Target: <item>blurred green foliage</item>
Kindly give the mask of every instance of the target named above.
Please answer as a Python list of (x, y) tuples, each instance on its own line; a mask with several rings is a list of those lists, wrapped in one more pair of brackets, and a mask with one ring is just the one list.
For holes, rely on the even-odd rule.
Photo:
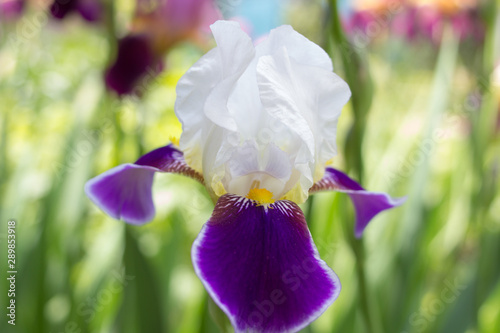
[[(19, 33), (19, 23), (3, 26), (0, 54), (0, 197), (1, 275), (7, 276), (7, 220), (16, 219), (17, 310), (16, 327), (7, 324), (6, 313), (8, 284), (5, 278), (0, 279), (1, 332), (219, 332), (224, 324), (214, 307), (193, 270), (190, 257), (191, 244), (214, 207), (201, 185), (176, 175), (158, 175), (154, 190), (157, 214), (153, 222), (143, 227), (127, 226), (106, 216), (87, 199), (82, 188), (88, 179), (120, 163), (135, 161), (140, 154), (166, 144), (182, 130), (173, 112), (176, 80), (205, 52), (191, 45), (182, 45), (168, 53), (166, 70), (150, 84), (141, 99), (132, 96), (119, 100), (105, 92), (101, 73), (107, 62), (110, 45), (106, 30), (74, 20), (60, 24), (45, 22), (21, 43), (11, 43), (9, 37)], [(366, 231), (361, 249), (352, 245), (353, 210), (343, 194), (317, 194), (307, 207), (311, 232), (323, 259), (335, 270), (344, 286), (338, 300), (304, 332), (500, 332), (500, 200), (498, 176), (500, 141), (497, 127), (498, 101), (490, 76), (499, 53), (498, 16), (491, 15), (485, 45), (460, 44), (448, 33), (439, 46), (384, 37), (347, 55), (327, 15), (313, 3), (291, 11), (290, 22), (298, 31), (324, 45), (332, 55), (337, 72), (351, 84), (353, 99), (362, 105), (359, 115), (354, 104), (345, 109), (338, 126), (339, 154), (333, 165), (363, 178), (363, 187), (397, 196), (409, 195), (408, 202), (402, 207), (377, 216)], [(367, 328), (361, 312), (363, 293), (371, 314), (371, 329)], [(366, 292), (360, 293), (358, 262), (363, 259)], [(303, 19), (309, 14), (317, 17), (316, 25)], [(368, 87), (359, 73), (372, 77)], [(118, 2), (127, 14), (130, 3)], [(25, 15), (33, 19), (34, 11)]]

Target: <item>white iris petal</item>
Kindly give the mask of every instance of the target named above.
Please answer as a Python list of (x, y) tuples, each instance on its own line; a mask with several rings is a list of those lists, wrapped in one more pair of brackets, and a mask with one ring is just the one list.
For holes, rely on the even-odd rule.
[(264, 148), (260, 148), (255, 141), (247, 141), (241, 146), (234, 148), (231, 155), (226, 164), (226, 170), (224, 179), (222, 181), (225, 189), (230, 193), (246, 196), (251, 188), (264, 188), (273, 193), (274, 199), (279, 200), (290, 188), (286, 187), (287, 183), (290, 178), (292, 170), (292, 165), (289, 160), (289, 156), (272, 143), (268, 144)]
[(267, 39), (255, 47), (236, 22), (217, 21), (211, 28), (218, 46), (205, 55), (180, 79), (177, 90), (176, 112), (183, 125), (180, 147), (184, 152), (187, 163), (196, 170), (203, 173), (208, 190), (215, 199), (227, 192), (245, 196), (252, 187), (265, 188), (273, 193), (275, 199), (285, 197), (300, 203), (307, 199), (308, 190), (323, 174), (326, 162), (336, 154), (335, 142), (337, 121), (341, 110), (350, 97), (350, 91), (346, 83), (332, 72), (331, 60), (321, 48), (286, 25), (271, 31)]

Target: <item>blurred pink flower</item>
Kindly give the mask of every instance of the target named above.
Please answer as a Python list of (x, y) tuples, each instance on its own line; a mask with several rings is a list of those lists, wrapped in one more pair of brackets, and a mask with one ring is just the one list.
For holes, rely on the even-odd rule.
[(25, 0), (0, 0), (0, 19), (10, 20), (14, 20), (18, 18), (22, 15), (23, 10), (25, 6)]
[(460, 6), (448, 1), (437, 0), (423, 3), (419, 1), (404, 1), (404, 10), (394, 18), (391, 27), (393, 33), (397, 35), (407, 37), (411, 42), (418, 36), (436, 43), (440, 42), (444, 27), (447, 21), (450, 23), (455, 33), (462, 41), (468, 38), (471, 38), (478, 41), (482, 41), (484, 34), (484, 29), (483, 24), (477, 10), (477, 4), (473, 1), (462, 1)]
[(432, 41), (439, 42), (442, 33), (444, 17), (438, 10), (437, 8), (430, 6), (422, 6), (417, 8), (417, 14), (415, 17), (416, 21), (413, 23), (417, 26), (421, 36), (427, 39)]
[(372, 11), (368, 10), (361, 10), (359, 11), (355, 11), (348, 19), (343, 21), (344, 31), (350, 35), (354, 34), (359, 33), (367, 34), (369, 25), (376, 20), (376, 13)]
[(459, 2), (440, 0), (429, 1), (411, 0), (360, 0), (355, 2), (354, 11), (343, 20), (344, 30), (350, 35), (362, 34), (370, 40), (387, 30), (397, 36), (403, 37), (412, 42), (419, 38), (431, 41), (436, 44), (440, 42), (445, 24), (449, 23), (460, 40), (471, 39), (482, 41), (484, 34), (484, 28), (477, 9), (478, 3), (474, 0), (466, 0)]
[(477, 9), (469, 9), (469, 10), (457, 13), (451, 19), (453, 28), (461, 40), (463, 40), (467, 38), (471, 38), (477, 41), (481, 41), (484, 39), (485, 29), (484, 24), (479, 15)]
[(401, 37), (404, 37), (411, 41), (417, 37), (418, 33), (418, 29), (416, 24), (416, 19), (418, 12), (416, 8), (407, 6), (397, 15), (392, 19), (391, 29), (394, 34)]

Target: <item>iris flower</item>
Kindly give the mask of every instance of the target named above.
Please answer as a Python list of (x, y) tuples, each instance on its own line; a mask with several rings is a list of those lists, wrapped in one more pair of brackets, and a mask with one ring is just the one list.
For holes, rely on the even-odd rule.
[(368, 192), (342, 172), (325, 165), (336, 153), (336, 126), (342, 108), (350, 98), (350, 90), (346, 83), (333, 72), (331, 60), (321, 48), (286, 25), (271, 31), (267, 39), (255, 46), (249, 36), (242, 31), (236, 22), (219, 21), (211, 26), (217, 45), (189, 69), (178, 83), (175, 111), (184, 128), (178, 148), (172, 144), (156, 149), (141, 157), (134, 163), (120, 165), (88, 181), (85, 190), (90, 199), (111, 217), (138, 226), (153, 219), (155, 212), (152, 197), (152, 186), (155, 172), (168, 172), (186, 175), (203, 183), (216, 204), (213, 213), (192, 246), (192, 259), (194, 270), (213, 299), (229, 318), (236, 332), (287, 332), (300, 330), (321, 315), (337, 298), (341, 289), (339, 278), (319, 256), (299, 204), (304, 202), (310, 194), (320, 191), (332, 190), (347, 193), (352, 199), (356, 212), (355, 234), (359, 237), (371, 219), (381, 211), (400, 205), (404, 199), (394, 199), (383, 193)]

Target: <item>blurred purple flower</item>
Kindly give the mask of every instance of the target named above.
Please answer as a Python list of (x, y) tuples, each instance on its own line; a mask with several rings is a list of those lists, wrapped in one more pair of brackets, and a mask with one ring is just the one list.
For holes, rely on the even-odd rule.
[(348, 19), (344, 20), (343, 24), (345, 32), (350, 35), (354, 34), (359, 33), (367, 34), (369, 25), (376, 20), (376, 15), (373, 11), (367, 10), (362, 10), (360, 11), (355, 11)]
[(485, 29), (484, 24), (480, 17), (477, 9), (468, 9), (470, 10), (463, 11), (456, 14), (451, 18), (453, 28), (456, 34), (459, 36), (460, 40), (471, 38), (476, 41), (480, 42), (484, 40)]
[(394, 34), (398, 36), (406, 38), (411, 41), (415, 39), (418, 34), (418, 29), (416, 24), (417, 10), (415, 7), (405, 7), (400, 14), (395, 16), (392, 22), (391, 29)]
[(78, 12), (86, 21), (91, 22), (95, 22), (100, 20), (102, 16), (103, 10), (103, 5), (101, 0), (55, 0), (50, 7), (50, 11), (53, 17), (57, 19), (63, 19), (69, 14), (73, 12)]
[(441, 40), (445, 24), (449, 23), (460, 40), (471, 39), (482, 41), (484, 37), (484, 27), (478, 12), (477, 3), (472, 0), (454, 3), (450, 1), (440, 0), (422, 2), (406, 0), (363, 0), (356, 2), (349, 14), (345, 15), (343, 19), (343, 24), (345, 32), (352, 36), (360, 35), (366, 37), (370, 40), (388, 28), (394, 35), (402, 37), (412, 42), (420, 38), (438, 44)]
[(443, 23), (443, 15), (435, 8), (429, 6), (417, 7), (417, 14), (415, 17), (416, 21), (414, 23), (418, 28), (421, 36), (429, 40), (439, 42), (441, 38), (440, 37), (442, 33)]
[(138, 84), (146, 77), (153, 77), (163, 69), (162, 56), (171, 48), (181, 41), (190, 39), (196, 41), (200, 40), (200, 32), (209, 32), (208, 26), (220, 17), (213, 0), (165, 0), (161, 1), (145, 0), (138, 0), (130, 34), (118, 41), (117, 55), (114, 62), (107, 70), (105, 74), (105, 82), (108, 88), (120, 95), (136, 93)]
[(156, 68), (161, 67), (160, 61), (155, 56), (150, 46), (150, 41), (147, 35), (128, 35), (119, 41), (118, 50), (117, 52), (118, 56), (113, 64), (106, 73), (105, 80), (107, 87), (113, 90), (120, 95), (129, 93), (133, 91), (138, 80), (147, 72), (148, 68)]

